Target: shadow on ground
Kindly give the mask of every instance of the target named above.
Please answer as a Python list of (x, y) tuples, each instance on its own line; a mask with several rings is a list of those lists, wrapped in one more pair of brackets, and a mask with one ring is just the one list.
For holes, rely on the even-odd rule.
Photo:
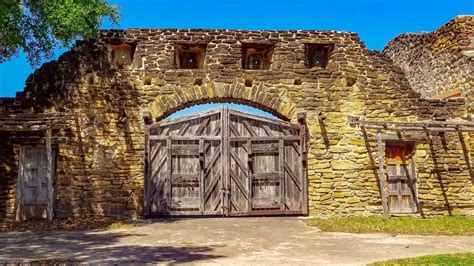
[[(6, 233), (0, 235), (0, 263), (20, 263), (29, 262), (34, 264), (43, 262), (47, 264), (62, 263), (71, 264), (83, 262), (94, 263), (161, 263), (165, 262), (170, 263), (176, 263), (195, 262), (220, 258), (223, 257), (212, 254), (216, 246), (194, 246), (190, 245), (178, 246), (151, 246), (153, 243), (149, 245), (133, 245), (133, 239), (142, 237), (145, 235), (125, 232), (83, 232), (77, 231), (75, 232)], [(123, 241), (123, 237), (131, 240), (129, 241)]]

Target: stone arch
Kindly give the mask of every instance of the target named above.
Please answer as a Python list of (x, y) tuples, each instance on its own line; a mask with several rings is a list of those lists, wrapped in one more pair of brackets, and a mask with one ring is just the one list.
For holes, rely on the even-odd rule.
[(286, 90), (276, 89), (270, 89), (259, 86), (247, 87), (239, 83), (227, 84), (212, 83), (188, 88), (183, 88), (177, 85), (165, 85), (162, 91), (166, 91), (166, 94), (162, 93), (149, 103), (145, 110), (151, 113), (153, 117), (159, 120), (166, 117), (179, 110), (195, 105), (208, 103), (225, 102), (229, 102), (248, 105), (268, 112), (286, 121), (294, 120), (295, 116), (296, 106)]

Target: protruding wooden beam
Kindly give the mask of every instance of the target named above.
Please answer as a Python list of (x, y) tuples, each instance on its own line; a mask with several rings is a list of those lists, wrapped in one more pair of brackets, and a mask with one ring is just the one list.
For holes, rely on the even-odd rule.
[(146, 111), (142, 113), (142, 117), (145, 124), (145, 125), (149, 125), (153, 123), (153, 119), (152, 114), (148, 111)]
[(303, 111), (301, 111), (297, 113), (297, 120), (300, 125), (302, 124), (306, 124), (307, 114), (307, 112)]

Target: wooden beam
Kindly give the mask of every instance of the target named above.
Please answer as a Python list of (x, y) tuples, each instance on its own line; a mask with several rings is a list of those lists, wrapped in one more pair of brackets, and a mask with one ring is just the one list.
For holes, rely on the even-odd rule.
[(379, 183), (381, 194), (382, 199), (383, 215), (388, 218), (388, 206), (387, 199), (385, 191), (385, 183), (384, 164), (385, 166), (384, 159), (383, 149), (382, 142), (381, 133), (380, 130), (377, 134), (378, 155), (379, 171)]
[(151, 125), (153, 123), (153, 119), (152, 114), (148, 111), (146, 111), (142, 113), (142, 117), (145, 124), (146, 125)]
[[(145, 121), (146, 126), (145, 129), (145, 138), (144, 171), (144, 198), (143, 196), (144, 204), (144, 215), (147, 216), (150, 214), (150, 207), (149, 202), (151, 201), (150, 196), (150, 174), (152, 168), (150, 164), (151, 146), (149, 139), (150, 134), (150, 130), (148, 126)], [(158, 153), (157, 151), (156, 154)]]
[(384, 130), (397, 131), (418, 131), (423, 132), (427, 131), (436, 132), (474, 132), (474, 126), (473, 128), (465, 127), (460, 126), (460, 127), (437, 127), (415, 126), (390, 126), (386, 125), (382, 126), (376, 125), (360, 125), (363, 127), (370, 129)]
[(253, 204), (252, 199), (253, 201), (252, 184), (253, 180), (252, 176), (253, 170), (253, 148), (250, 139), (247, 142), (247, 170), (248, 168), (247, 177), (247, 186), (249, 197), (248, 195), (247, 202), (247, 209), (249, 212), (252, 208)]
[(46, 142), (47, 164), (47, 172), (46, 172), (48, 183), (47, 196), (48, 200), (47, 211), (48, 220), (52, 221), (53, 217), (53, 199), (54, 195), (53, 186), (53, 158), (51, 142), (51, 136), (52, 132), (51, 128), (50, 128), (46, 130)]
[(458, 89), (448, 90), (450, 91), (445, 91), (435, 96), (434, 98), (441, 99), (445, 99), (456, 98), (461, 97), (461, 93), (462, 93), (460, 88), (456, 88)]
[(168, 139), (180, 141), (182, 140), (186, 141), (187, 140), (191, 140), (198, 141), (202, 138), (205, 140), (213, 140), (217, 141), (223, 139), (219, 136), (161, 136), (151, 135), (149, 138), (149, 140), (168, 140)]
[(286, 208), (286, 201), (285, 188), (286, 184), (285, 175), (285, 168), (284, 170), (285, 164), (285, 151), (284, 142), (285, 141), (281, 140), (278, 142), (279, 170), (280, 180), (279, 184), (280, 190), (280, 208), (283, 212)]
[(229, 111), (227, 107), (222, 107), (221, 112), (222, 126), (221, 124), (222, 132), (221, 140), (222, 154), (222, 196), (222, 205), (223, 213), (222, 211), (223, 216), (229, 216), (231, 207), (230, 196), (230, 156), (229, 152), (230, 148), (230, 144), (228, 140), (230, 135), (229, 128)]
[(165, 189), (165, 193), (167, 200), (168, 203), (166, 207), (166, 212), (170, 213), (171, 209), (171, 203), (172, 183), (172, 142), (171, 138), (167, 138), (167, 163), (166, 178), (168, 182), (168, 183)]
[(307, 164), (307, 160), (306, 139), (306, 125), (301, 125), (300, 131), (299, 132), (301, 141), (299, 147), (299, 153), (301, 160), (299, 160), (301, 163), (301, 174), (304, 188), (302, 192), (302, 204), (301, 209), (302, 207), (303, 214), (307, 215), (309, 213), (308, 206), (308, 173), (306, 168)]
[(204, 151), (204, 140), (202, 137), (199, 141), (199, 159), (200, 163), (199, 172), (199, 185), (200, 205), (200, 209), (201, 213), (204, 213), (205, 209), (205, 203), (206, 199), (205, 194), (206, 196), (205, 187), (205, 180), (204, 173), (205, 169), (204, 168), (205, 164)]
[(363, 121), (354, 122), (361, 125), (382, 125), (391, 124), (395, 125), (416, 126), (444, 126), (448, 125), (453, 126), (467, 126), (474, 127), (474, 122), (468, 121), (433, 121), (429, 120), (425, 121), (417, 121), (413, 122), (401, 121), (379, 121), (361, 120)]
[(229, 140), (231, 142), (235, 141), (236, 142), (247, 142), (248, 139), (251, 139), (252, 142), (265, 141), (278, 141), (281, 139), (283, 139), (285, 141), (299, 141), (301, 137), (297, 136), (285, 136), (265, 137), (260, 137), (256, 136), (258, 137), (230, 137)]

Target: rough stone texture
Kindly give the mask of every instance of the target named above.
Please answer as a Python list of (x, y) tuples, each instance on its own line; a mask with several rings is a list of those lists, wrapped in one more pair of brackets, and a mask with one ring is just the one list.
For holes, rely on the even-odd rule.
[[(57, 152), (56, 217), (103, 216), (128, 219), (141, 216), (143, 203), (144, 125), (141, 116), (142, 111), (150, 111), (155, 118), (160, 119), (180, 109), (201, 103), (214, 102), (234, 102), (247, 104), (270, 112), (284, 119), (296, 122), (296, 112), (307, 111), (308, 147), (309, 208), (312, 215), (363, 215), (382, 214), (382, 204), (377, 180), (378, 162), (373, 132), (369, 131), (365, 137), (360, 128), (349, 127), (347, 116), (358, 116), (367, 120), (389, 120), (412, 121), (436, 118), (467, 120), (466, 100), (462, 99), (439, 100), (425, 99), (412, 89), (402, 70), (384, 54), (368, 50), (355, 33), (331, 31), (248, 31), (149, 29), (129, 29), (124, 31), (103, 31), (99, 39), (78, 43), (56, 61), (45, 64), (27, 79), (25, 91), (13, 99), (0, 99), (0, 112), (47, 112), (64, 111), (76, 113), (76, 119), (67, 122), (68, 128), (54, 132)], [(417, 143), (418, 195), (422, 214), (470, 214), (474, 209), (473, 173), (469, 171), (469, 157), (473, 157), (474, 135), (465, 133), (460, 143), (458, 134), (432, 135), (432, 146), (423, 141)], [(16, 179), (16, 161), (12, 159), (11, 150), (30, 138), (3, 134), (0, 150), (8, 152), (0, 154), (1, 200), (5, 199), (0, 215), (12, 218), (14, 206), (14, 186)], [(272, 63), (269, 70), (241, 70), (242, 43), (273, 43), (275, 47)], [(177, 69), (174, 65), (174, 43), (207, 43), (206, 57), (203, 69)], [(334, 45), (327, 68), (305, 68), (305, 43), (329, 43)], [(136, 45), (132, 64), (124, 69), (112, 69), (107, 48), (109, 43), (127, 43)], [(124, 111), (129, 119), (125, 124), (119, 123), (119, 117)], [(327, 118), (323, 121), (316, 119), (321, 112)]]
[(391, 58), (396, 66), (400, 67), (406, 73), (406, 77), (415, 91), (419, 92), (425, 97), (433, 97), (445, 91), (449, 91), (455, 89), (460, 89), (465, 95), (471, 94), (474, 87), (474, 16), (458, 16), (435, 31), (423, 33), (408, 33), (400, 35), (388, 43), (383, 52)]

